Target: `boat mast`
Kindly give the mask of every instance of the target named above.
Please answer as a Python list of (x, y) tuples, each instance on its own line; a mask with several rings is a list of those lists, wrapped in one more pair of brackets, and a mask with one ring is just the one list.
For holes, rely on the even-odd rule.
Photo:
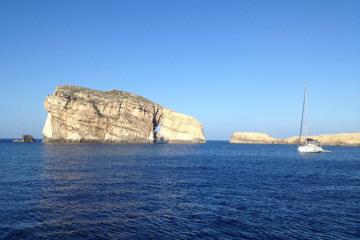
[(305, 128), (305, 145), (307, 145), (308, 133), (308, 117), (307, 102), (308, 95), (307, 90), (307, 82), (305, 82), (305, 101), (304, 99), (305, 104), (305, 108), (304, 112), (305, 124), (304, 122)]
[[(304, 93), (303, 104), (302, 111), (301, 122), (299, 136), (299, 143), (297, 144), (301, 145), (301, 140), (303, 127), (304, 117), (305, 109), (306, 101), (307, 89), (307, 85), (305, 81), (305, 88)], [(305, 145), (307, 140), (306, 141), (307, 135), (305, 138)], [(306, 136), (307, 134), (307, 129), (306, 131)]]

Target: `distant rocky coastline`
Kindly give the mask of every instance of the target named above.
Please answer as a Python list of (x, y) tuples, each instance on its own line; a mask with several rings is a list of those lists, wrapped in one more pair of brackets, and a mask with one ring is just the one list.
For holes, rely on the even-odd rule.
[(234, 132), (231, 137), (230, 142), (231, 143), (250, 143), (267, 144), (271, 144), (275, 142), (277, 140), (267, 134), (263, 133), (247, 132)]
[(59, 142), (72, 143), (89, 142), (112, 143), (153, 143), (159, 141), (170, 143), (205, 143), (205, 138), (202, 125), (198, 120), (191, 116), (176, 112), (162, 106), (140, 96), (125, 92), (116, 90), (108, 91), (98, 91), (86, 88), (74, 86), (62, 86), (56, 88), (55, 92), (46, 98), (44, 105), (48, 113), (47, 119), (43, 130), (44, 142)]
[[(269, 135), (264, 133), (252, 132), (234, 132), (231, 137), (230, 142), (236, 144), (236, 143), (269, 144), (298, 144), (298, 137), (296, 136), (291, 137), (283, 139), (278, 139), (274, 138)], [(351, 146), (360, 146), (360, 133), (339, 133), (337, 134), (327, 134), (315, 136), (310, 136), (308, 137), (319, 141), (323, 145), (328, 145)]]

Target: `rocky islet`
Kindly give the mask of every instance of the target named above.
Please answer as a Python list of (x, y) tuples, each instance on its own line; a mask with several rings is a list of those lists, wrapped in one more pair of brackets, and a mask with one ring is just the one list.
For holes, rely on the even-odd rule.
[(56, 88), (55, 92), (47, 97), (44, 103), (45, 108), (48, 113), (45, 125), (43, 129), (44, 142), (71, 142), (75, 143), (86, 142), (127, 143), (153, 143), (159, 140), (169, 143), (205, 143), (205, 138), (202, 125), (198, 120), (191, 116), (176, 112), (151, 101), (143, 97), (123, 91), (114, 90), (110, 91), (99, 91), (76, 86), (62, 86)]

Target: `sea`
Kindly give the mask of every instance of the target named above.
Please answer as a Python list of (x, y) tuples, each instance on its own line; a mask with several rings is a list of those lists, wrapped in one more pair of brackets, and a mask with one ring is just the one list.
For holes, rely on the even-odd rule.
[(298, 154), (296, 145), (267, 145), (233, 144), (216, 140), (197, 145), (143, 144), (114, 145), (110, 144), (45, 144), (41, 143), (25, 144), (2, 141), (0, 145), (0, 239), (360, 239), (360, 147), (325, 147), (332, 152), (319, 154)]

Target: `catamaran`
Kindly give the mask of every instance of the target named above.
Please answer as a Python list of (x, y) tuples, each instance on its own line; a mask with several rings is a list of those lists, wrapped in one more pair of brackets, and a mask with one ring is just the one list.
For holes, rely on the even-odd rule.
[[(306, 109), (307, 105), (307, 84), (305, 84), (304, 98), (303, 102), (302, 115), (300, 128), (299, 139), (298, 148), (298, 152), (303, 153), (317, 153), (326, 152), (326, 150), (324, 150), (320, 144), (320, 142), (311, 138), (308, 138), (307, 113)], [(302, 141), (302, 138), (303, 128), (305, 128), (305, 132), (304, 141)], [(304, 120), (305, 117), (305, 122)]]

